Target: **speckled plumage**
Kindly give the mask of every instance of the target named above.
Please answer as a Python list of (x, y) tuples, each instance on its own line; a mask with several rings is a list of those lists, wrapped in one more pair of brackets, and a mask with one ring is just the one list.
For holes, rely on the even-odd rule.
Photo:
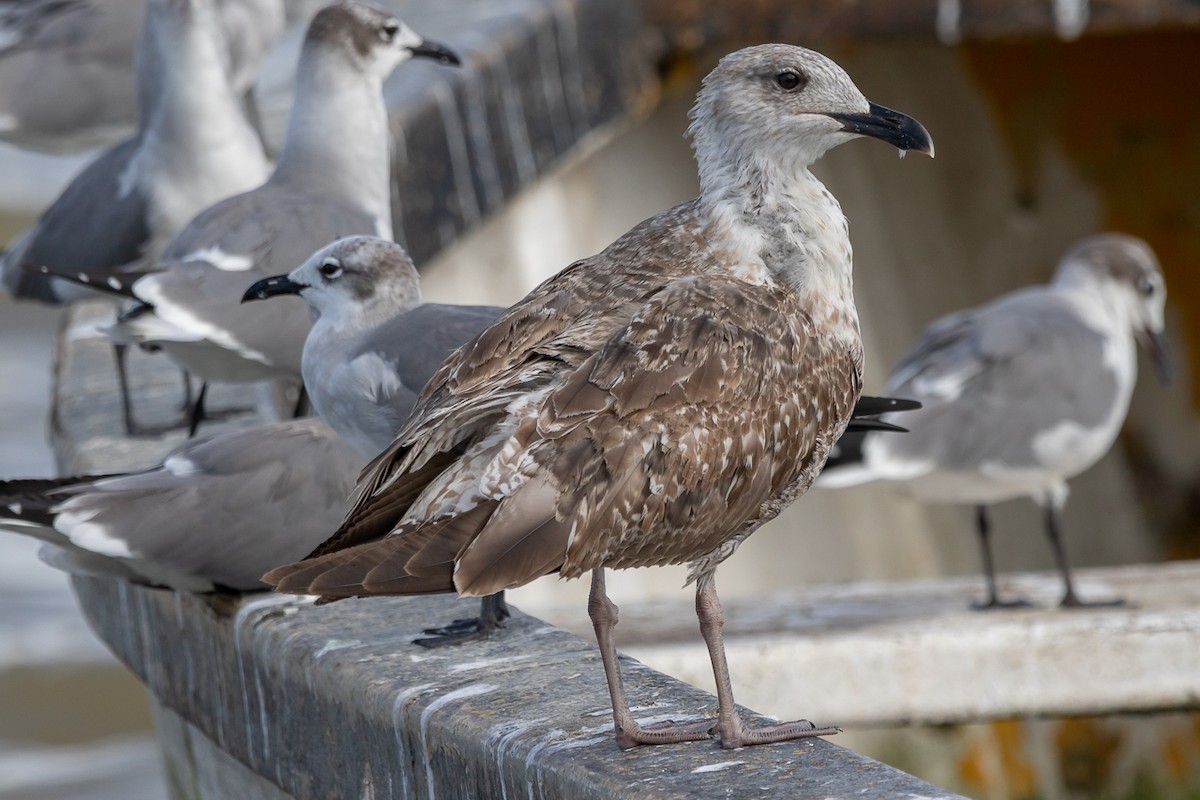
[[(639, 224), (597, 256), (577, 262), (542, 284), (448, 360), (431, 380), (396, 442), (364, 470), (353, 510), (336, 535), (306, 561), (275, 570), (264, 578), (279, 590), (333, 596), (450, 591), (481, 596), (557, 571), (569, 578), (593, 570), (592, 614), (610, 682), (620, 745), (705, 738), (709, 730), (686, 725), (649, 733), (634, 724), (622, 694), (610, 635), (616, 612), (603, 591), (603, 569), (689, 563), (698, 588), (698, 609), (721, 691), (721, 738), (727, 746), (829, 732), (793, 722), (748, 734), (735, 717), (719, 637), (712, 573), (743, 539), (805, 491), (848, 422), (861, 388), (862, 353), (851, 289), (850, 247), (842, 209), (807, 169), (826, 149), (851, 138), (850, 127), (884, 110), (867, 102), (837, 65), (817, 53), (784, 45), (767, 45), (730, 54), (706, 79), (693, 113), (692, 133), (701, 175), (701, 196)], [(896, 115), (919, 140), (915, 146), (930, 152), (928, 136), (913, 119)], [(779, 77), (794, 71), (806, 77), (793, 83)]]
[[(846, 423), (860, 388), (861, 349), (823, 337), (792, 294), (779, 287), (733, 280), (706, 241), (705, 224), (693, 201), (642, 224), (601, 254), (573, 265), (535, 290), (435, 374), (398, 442), (377, 461), (357, 507), (339, 533), (339, 543), (376, 539), (392, 521), (375, 513), (397, 478), (420, 468), (437, 454), (463, 450), (463, 463), (438, 477), (408, 511), (386, 548), (397, 550), (360, 584), (344, 587), (350, 593), (374, 592), (374, 581), (391, 582), (418, 550), (400, 543), (408, 529), (448, 515), (463, 505), (464, 479), (487, 463), (473, 491), (504, 520), (517, 508), (554, 518), (556, 568), (569, 578), (598, 566), (621, 568), (691, 562), (702, 572), (732, 553), (731, 539), (739, 541), (804, 491)], [(536, 579), (517, 547), (511, 572), (480, 566), (481, 578), (456, 586), (463, 594), (486, 594)], [(490, 550), (487, 530), (471, 546)], [(448, 564), (442, 590), (455, 589)], [(324, 580), (313, 590), (340, 595)], [(554, 488), (552, 503), (540, 489), (545, 482)], [(477, 562), (466, 554), (460, 572)]]

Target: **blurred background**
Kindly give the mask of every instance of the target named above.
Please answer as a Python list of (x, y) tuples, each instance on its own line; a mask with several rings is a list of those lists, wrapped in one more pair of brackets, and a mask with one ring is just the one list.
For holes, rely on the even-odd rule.
[[(813, 169), (841, 201), (851, 224), (857, 296), (867, 355), (867, 389), (875, 391), (920, 330), (937, 316), (1049, 278), (1058, 257), (1079, 237), (1106, 229), (1136, 234), (1151, 244), (1163, 265), (1168, 289), (1168, 327), (1181, 367), (1173, 385), (1160, 386), (1144, 361), (1131, 412), (1118, 444), (1104, 461), (1074, 481), (1065, 519), (1067, 545), (1078, 567), (1200, 557), (1200, 394), (1193, 377), (1200, 358), (1200, 191), (1200, 68), (1200, 6), (1188, 2), (1068, 3), (1059, 2), (894, 4), (785, 3), (643, 3), (645, 50), (654, 54), (660, 81), (625, 122), (605, 128), (421, 267), (427, 301), (509, 304), (571, 261), (596, 252), (635, 223), (696, 193), (695, 167), (683, 132), (699, 80), (724, 52), (758, 41), (785, 41), (817, 47), (842, 65), (869, 98), (918, 117), (935, 138), (938, 158), (897, 161), (895, 151), (865, 141), (834, 150)], [(0, 536), (0, 799), (165, 797), (143, 690), (80, 623), (64, 577), (36, 561), (36, 546), (17, 537)], [(1200, 797), (1200, 714), (1177, 713), (1002, 722), (882, 731), (849, 731), (838, 741), (946, 787), (976, 798)], [(722, 596), (733, 598), (830, 583), (979, 573), (970, 508), (918, 506), (892, 487), (872, 486), (851, 491), (814, 492), (752, 538), (721, 570)], [(54, 475), (44, 429), (58, 311), (2, 300), (0, 312), (0, 476)], [(0, 151), (0, 241), (6, 241), (33, 218), (87, 157), (33, 155), (7, 146)], [(1053, 567), (1034, 504), (1018, 500), (996, 508), (994, 539), (1002, 572)], [(608, 588), (618, 603), (681, 594), (682, 568), (615, 573)], [(587, 585), (546, 579), (513, 593), (512, 602), (530, 612), (571, 604), (582, 617)], [(286, 107), (286, 48), (268, 61), (266, 108)], [(422, 29), (454, 44), (454, 32)]]

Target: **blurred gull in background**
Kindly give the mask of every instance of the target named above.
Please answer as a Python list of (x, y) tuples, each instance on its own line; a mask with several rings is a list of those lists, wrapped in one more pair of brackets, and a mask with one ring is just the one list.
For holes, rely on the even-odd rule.
[[(213, 0), (150, 0), (139, 52), (138, 98), (143, 111), (141, 128), (134, 137), (108, 149), (82, 171), (29, 229), (18, 235), (0, 257), (0, 271), (6, 288), (17, 298), (60, 304), (95, 294), (47, 276), (38, 269), (81, 276), (139, 273), (150, 268), (169, 242), (200, 209), (264, 181), (270, 169), (256, 133), (247, 121), (222, 66), (220, 39)], [(118, 367), (127, 432), (134, 430), (121, 352), (118, 347)]]
[[(135, 53), (148, 0), (14, 0), (0, 10), (0, 140), (26, 148), (57, 153), (111, 145), (133, 132), (138, 122), (139, 100), (134, 78)], [(236, 95), (245, 96), (254, 84), (261, 61), (283, 31), (287, 20), (284, 0), (214, 0), (220, 44), (216, 63), (223, 64)]]
[(1051, 284), (1017, 290), (982, 306), (943, 317), (929, 326), (888, 378), (885, 393), (919, 401), (924, 408), (905, 415), (902, 422), (912, 433), (885, 437), (870, 433), (843, 438), (817, 485), (834, 489), (874, 480), (904, 481), (904, 488), (920, 501), (975, 504), (988, 595), (982, 609), (1026, 605), (1022, 600), (1000, 600), (997, 591), (986, 505), (1018, 497), (1031, 497), (1044, 508), (1045, 529), (1064, 582), (1063, 606), (1096, 605), (1081, 600), (1074, 589), (1059, 520), (1068, 495), (1067, 481), (1092, 466), (1110, 450), (1125, 419), (1136, 378), (1136, 341), (1149, 352), (1163, 381), (1170, 379), (1171, 361), (1164, 329), (1165, 286), (1157, 260), (1147, 244), (1129, 235), (1101, 234), (1081, 240), (1062, 258)]
[[(160, 346), (182, 367), (208, 381), (243, 383), (268, 381), (297, 386), (301, 372), (301, 351), (311, 322), (305, 304), (282, 302), (250, 311), (238, 304), (248, 284), (293, 269), (319, 248), (343, 236), (362, 233), (391, 238), (389, 146), (390, 138), (381, 82), (398, 64), (417, 56), (456, 65), (458, 58), (442, 46), (422, 38), (392, 15), (364, 3), (344, 2), (321, 9), (310, 24), (298, 69), (298, 90), (283, 151), (273, 174), (263, 186), (204, 210), (169, 246), (156, 272), (131, 284), (109, 283), (107, 288), (137, 300), (108, 332), (115, 342)], [(192, 417), (193, 430), (203, 415), (203, 390)]]
[(70, 573), (117, 577), (143, 584), (195, 592), (222, 590), (249, 591), (267, 588), (257, 579), (269, 568), (307, 554), (340, 522), (363, 459), (318, 418), (275, 423), (186, 442), (152, 469), (122, 475), (0, 481), (0, 526), (47, 542), (40, 555), (49, 563)]

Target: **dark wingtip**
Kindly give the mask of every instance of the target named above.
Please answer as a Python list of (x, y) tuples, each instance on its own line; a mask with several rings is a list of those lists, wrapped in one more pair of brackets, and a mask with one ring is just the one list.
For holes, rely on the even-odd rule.
[(850, 433), (859, 432), (873, 432), (878, 431), (889, 432), (908, 433), (909, 429), (891, 423), (876, 419), (862, 418), (864, 419), (853, 419), (847, 424), (846, 432)]
[(862, 395), (855, 404), (852, 415), (856, 418), (870, 416), (876, 416), (884, 413), (910, 411), (921, 409), (923, 405), (918, 401), (905, 398), (882, 397), (866, 395)]

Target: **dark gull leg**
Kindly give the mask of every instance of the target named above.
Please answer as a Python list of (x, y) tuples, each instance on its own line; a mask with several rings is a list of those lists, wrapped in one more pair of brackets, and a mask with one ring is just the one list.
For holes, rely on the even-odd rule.
[[(134, 418), (127, 366), (128, 346), (123, 344), (113, 344), (113, 350), (121, 400), (123, 420), (126, 434), (131, 436), (142, 435), (157, 435), (176, 427), (180, 422), (162, 428), (158, 426), (148, 427), (139, 424)], [(183, 392), (183, 408), (186, 415), (182, 424), (189, 425), (189, 437), (194, 436), (200, 420), (193, 418), (194, 411), (191, 382), (189, 374), (186, 370), (180, 370)], [(201, 410), (199, 419), (203, 419), (203, 410)]]
[(1011, 608), (1029, 608), (1033, 605), (1025, 600), (1019, 598), (1003, 601), (998, 598), (997, 583), (990, 537), (991, 526), (986, 508), (983, 504), (976, 506), (976, 516), (977, 528), (981, 549), (981, 560), (988, 588), (988, 599), (983, 602), (972, 603), (972, 608), (978, 610), (993, 610)]
[(139, 427), (134, 419), (127, 369), (127, 345), (121, 344), (113, 344), (113, 353), (121, 400), (122, 414), (126, 435), (136, 435), (139, 431)]
[(665, 744), (709, 739), (716, 722), (711, 719), (679, 724), (669, 722), (643, 727), (636, 722), (630, 710), (624, 693), (616, 649), (612, 637), (612, 631), (618, 621), (618, 608), (606, 595), (604, 568), (593, 569), (588, 606), (589, 616), (592, 620), (601, 655), (612, 704), (616, 742), (620, 748), (626, 749), (641, 745)]
[(746, 725), (737, 710), (733, 696), (723, 640), (724, 615), (722, 605), (717, 595), (713, 572), (700, 576), (697, 584), (696, 609), (702, 635), (707, 646), (712, 664), (718, 699), (718, 716), (717, 729), (722, 746), (727, 749), (735, 749), (739, 747), (805, 738), (831, 735), (841, 732), (837, 727), (817, 727), (806, 719), (751, 728)]
[(423, 629), (431, 638), (414, 639), (414, 644), (429, 648), (435, 648), (462, 644), (466, 642), (489, 638), (497, 630), (503, 627), (510, 614), (503, 591), (482, 598), (480, 614), (477, 618), (456, 620), (447, 626)]
[(192, 409), (194, 397), (192, 383), (190, 373), (186, 370), (181, 369), (180, 372), (183, 390), (182, 399), (180, 409), (183, 413), (187, 413)]
[(1074, 588), (1070, 567), (1060, 529), (1058, 504), (1051, 502), (1045, 506), (1045, 524), (1046, 534), (1051, 544), (1058, 567), (1064, 582), (1064, 594), (1059, 607), (1068, 608), (1101, 607), (1122, 606), (1125, 602), (1121, 597), (1103, 601), (1083, 601), (1078, 598)]
[(306, 417), (312, 414), (312, 409), (308, 394), (305, 386), (301, 383), (299, 390), (296, 404), (293, 410), (292, 418), (297, 418)]
[(188, 438), (193, 438), (196, 434), (200, 425), (206, 417), (205, 410), (205, 403), (209, 385), (207, 381), (203, 381), (201, 385), (195, 401), (188, 416)]

